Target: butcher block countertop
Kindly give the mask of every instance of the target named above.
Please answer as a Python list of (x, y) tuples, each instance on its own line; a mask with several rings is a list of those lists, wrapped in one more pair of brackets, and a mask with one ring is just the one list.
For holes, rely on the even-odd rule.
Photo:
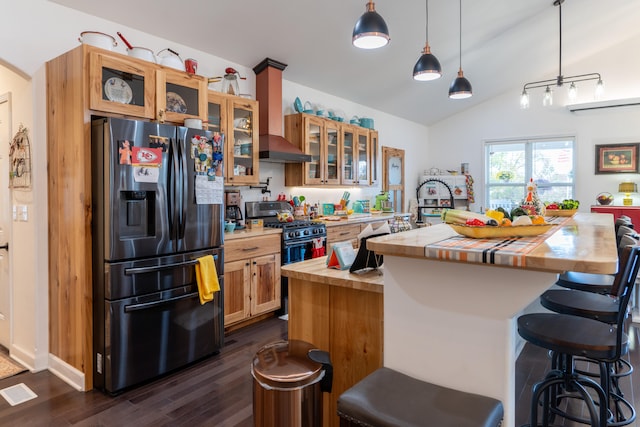
[(248, 229), (247, 228), (240, 230), (235, 230), (231, 233), (225, 232), (224, 237), (225, 241), (237, 239), (251, 238), (256, 237), (282, 233), (282, 230), (277, 228), (265, 228), (257, 230), (253, 229)]
[[(498, 253), (503, 257), (500, 261), (487, 261), (484, 253), (477, 248), (482, 239), (461, 238), (447, 223), (374, 238), (367, 241), (367, 248), (379, 254), (415, 258), (430, 259), (451, 262), (491, 264), (509, 267), (555, 272), (572, 271), (605, 274), (614, 274), (617, 270), (617, 257), (616, 240), (613, 231), (613, 218), (611, 214), (586, 213), (578, 213), (562, 222), (540, 237), (539, 241), (520, 251), (516, 248), (510, 252), (511, 246), (492, 250), (496, 252), (495, 260), (499, 259)], [(448, 240), (457, 239), (457, 243), (449, 248), (443, 249), (443, 244)], [(499, 243), (507, 239), (488, 239)]]
[(328, 227), (355, 224), (375, 222), (380, 221), (384, 221), (395, 218), (397, 216), (407, 216), (411, 214), (407, 213), (382, 213), (380, 214), (355, 214), (351, 215), (344, 219), (334, 221), (324, 220), (322, 216), (318, 219), (322, 222)]
[(363, 273), (350, 273), (349, 270), (339, 270), (326, 267), (326, 256), (301, 262), (285, 265), (281, 267), (281, 275), (286, 277), (304, 280), (305, 281), (352, 289), (379, 293), (383, 293), (383, 282), (382, 267), (378, 270), (373, 270)]

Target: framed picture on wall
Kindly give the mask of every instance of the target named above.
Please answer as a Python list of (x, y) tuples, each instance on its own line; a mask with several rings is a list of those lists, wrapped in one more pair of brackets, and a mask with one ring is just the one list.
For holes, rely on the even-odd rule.
[(596, 174), (616, 173), (639, 173), (638, 162), (638, 151), (640, 144), (636, 143), (629, 143), (627, 144), (619, 144), (595, 145), (595, 162), (596, 160), (595, 171)]

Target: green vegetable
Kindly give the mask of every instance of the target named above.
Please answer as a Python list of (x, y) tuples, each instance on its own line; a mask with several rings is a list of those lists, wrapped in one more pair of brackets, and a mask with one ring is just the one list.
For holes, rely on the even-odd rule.
[(563, 209), (569, 210), (578, 209), (580, 204), (579, 201), (571, 199), (564, 199), (560, 205), (559, 203), (560, 208)]
[(467, 219), (478, 219), (482, 221), (488, 225), (495, 225), (493, 224), (489, 224), (489, 220), (493, 220), (497, 226), (497, 221), (494, 220), (485, 215), (469, 211), (453, 209), (444, 209), (441, 215), (443, 222), (447, 223), (466, 224)]
[(529, 213), (520, 207), (516, 207), (512, 209), (510, 214), (511, 216), (512, 221), (513, 220), (518, 216), (527, 216), (530, 214)]
[(511, 216), (509, 212), (507, 212), (507, 210), (502, 207), (497, 207), (495, 210), (504, 214), (504, 218), (509, 219), (511, 219)]

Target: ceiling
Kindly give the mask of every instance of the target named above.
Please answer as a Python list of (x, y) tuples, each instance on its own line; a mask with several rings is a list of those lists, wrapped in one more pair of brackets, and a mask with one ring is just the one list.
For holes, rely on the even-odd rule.
[[(553, 6), (553, 0), (462, 0), (462, 67), (473, 88), (473, 97), (465, 100), (449, 100), (448, 89), (459, 69), (459, 3), (452, 0), (432, 0), (429, 4), (429, 45), (443, 66), (443, 78), (430, 82), (417, 82), (412, 79), (412, 70), (425, 44), (425, 0), (377, 0), (376, 9), (389, 26), (391, 43), (383, 48), (366, 52), (351, 46), (352, 27), (365, 10), (366, 0), (163, 0), (110, 0), (106, 2), (79, 0), (52, 0), (57, 3), (191, 47), (251, 68), (267, 57), (286, 63), (285, 79), (415, 122), (428, 125), (508, 91), (514, 92), (514, 105), (524, 82), (554, 78), (558, 73), (558, 8)], [(571, 64), (620, 42), (640, 34), (640, 0), (566, 0), (562, 6), (563, 46), (563, 74), (597, 73), (601, 70), (571, 70)]]

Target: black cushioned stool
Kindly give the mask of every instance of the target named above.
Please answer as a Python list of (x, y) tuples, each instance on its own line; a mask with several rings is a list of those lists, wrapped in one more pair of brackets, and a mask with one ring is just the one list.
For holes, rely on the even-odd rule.
[(501, 402), (496, 399), (446, 388), (416, 379), (389, 368), (383, 367), (375, 371), (346, 391), (339, 398), (337, 407), (341, 422), (341, 427), (359, 426), (374, 427), (408, 427), (427, 426), (450, 427), (498, 427), (503, 419), (503, 407)]

